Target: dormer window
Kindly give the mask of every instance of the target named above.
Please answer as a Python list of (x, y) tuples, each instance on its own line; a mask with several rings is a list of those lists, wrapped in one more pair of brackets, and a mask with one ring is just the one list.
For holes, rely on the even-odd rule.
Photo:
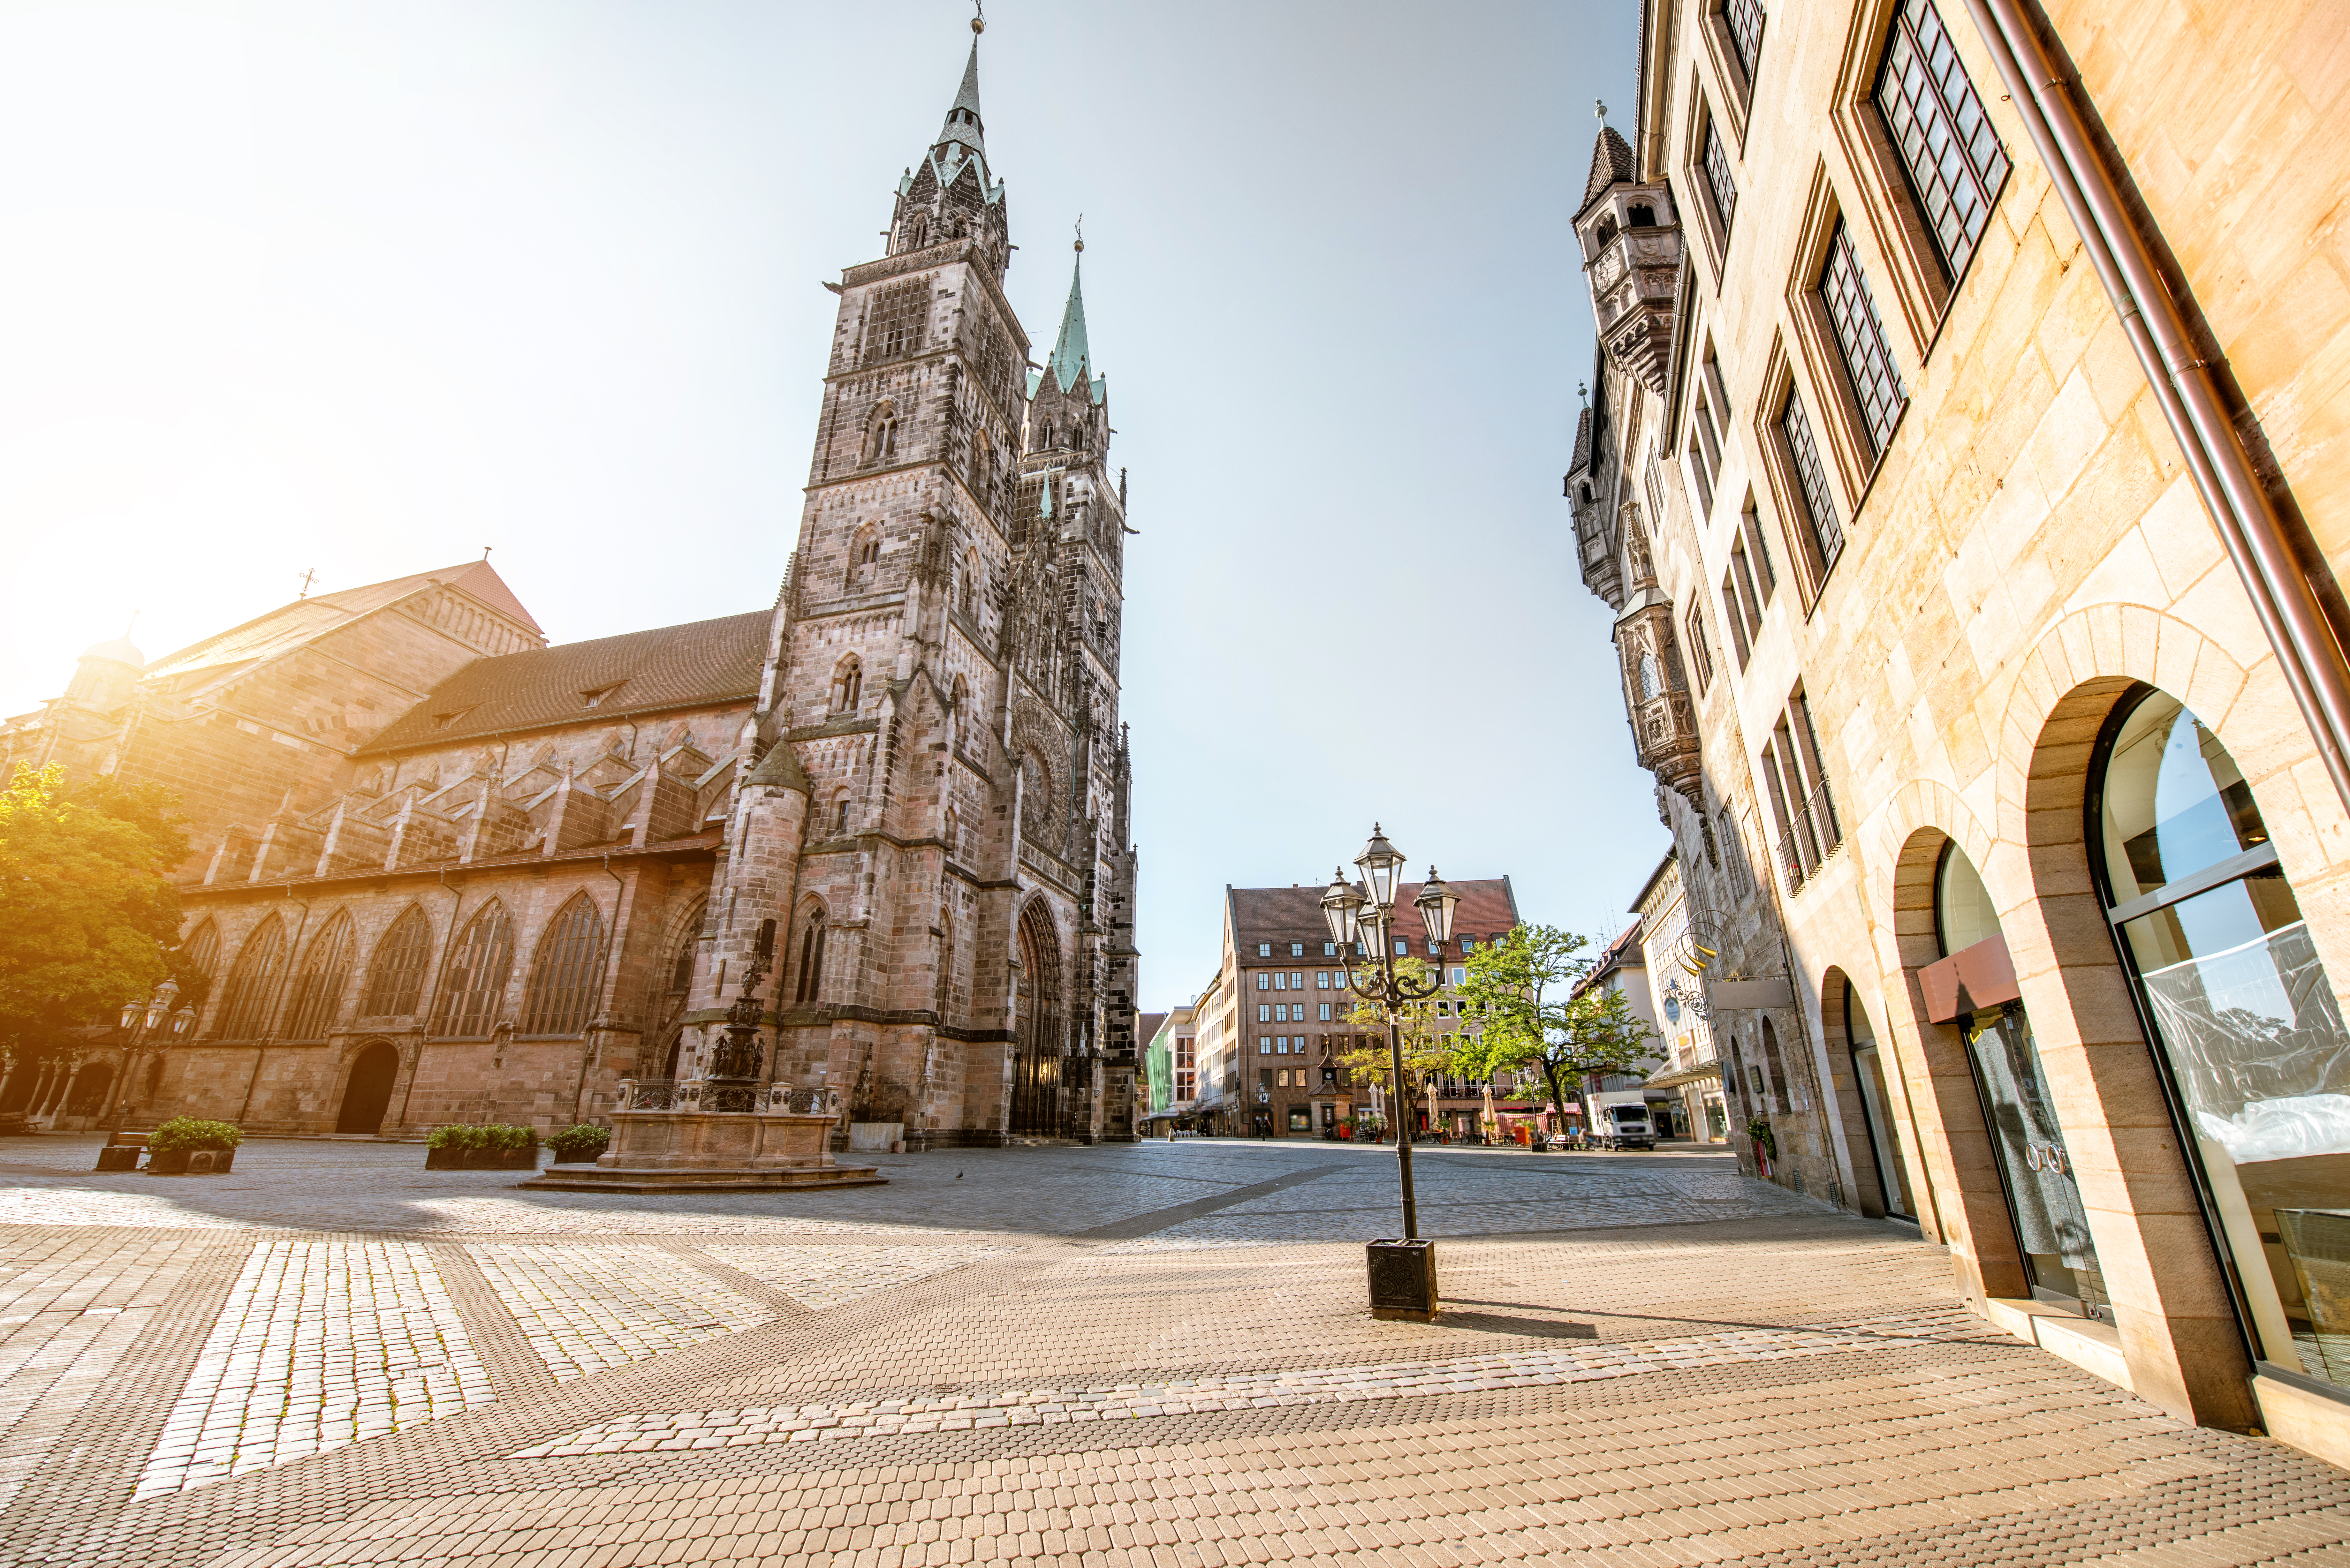
[(465, 710), (434, 715), (434, 728), (436, 732), (445, 732), (454, 727), (469, 710)]
[(584, 691), (581, 694), (583, 698), (583, 708), (595, 709), (605, 704), (607, 701), (616, 695), (623, 683), (614, 683), (601, 688)]

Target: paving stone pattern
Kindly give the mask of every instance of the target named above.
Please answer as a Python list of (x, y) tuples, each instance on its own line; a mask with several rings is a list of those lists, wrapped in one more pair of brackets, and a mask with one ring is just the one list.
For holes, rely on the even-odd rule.
[(819, 1310), (1022, 1250), (1012, 1246), (722, 1246), (702, 1249), (704, 1253), (786, 1293), (795, 1302), (812, 1310)]
[(426, 1249), (414, 1242), (303, 1242), (267, 1241), (255, 1247), (218, 1319), (140, 1478), (135, 1497), (151, 1497), (339, 1448), (496, 1397)]
[(709, 1561), (874, 1568), (999, 1561), (1120, 1563), (1963, 1563), (2178, 1568), (2350, 1562), (2350, 1477), (2273, 1442), (2193, 1429), (1962, 1311), (1946, 1255), (1904, 1227), (1859, 1220), (1740, 1179), (1721, 1158), (1423, 1151), (1422, 1210), (1444, 1227), (1437, 1324), (1376, 1322), (1364, 1311), (1361, 1239), (1393, 1228), (1391, 1151), (1245, 1143), (964, 1152), (896, 1160), (891, 1188), (716, 1199), (526, 1193), (467, 1172), (427, 1182), (414, 1148), (253, 1141), (221, 1181), (91, 1176), (89, 1139), (0, 1141), (0, 1173), (37, 1201), (0, 1208), (0, 1563), (262, 1568), (386, 1563), (567, 1568)]
[(523, 1328), (530, 1345), (557, 1380), (572, 1380), (764, 1323), (772, 1314), (728, 1291), (706, 1273), (658, 1247), (489, 1243), (467, 1247), (504, 1305)]

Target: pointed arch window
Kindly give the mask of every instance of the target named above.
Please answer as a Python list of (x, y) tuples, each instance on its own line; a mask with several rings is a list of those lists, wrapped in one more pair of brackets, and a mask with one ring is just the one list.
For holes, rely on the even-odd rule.
[(421, 908), (411, 905), (393, 924), (376, 948), (360, 1005), (361, 1017), (408, 1016), (417, 1012), (432, 943), (432, 929)]
[(836, 669), (831, 695), (833, 712), (854, 713), (861, 704), (861, 662), (856, 654), (850, 654), (844, 657)]
[(819, 905), (805, 917), (794, 996), (795, 1003), (813, 1003), (820, 1000), (827, 929), (827, 912)]
[(207, 919), (182, 946), (183, 968), (192, 977), (209, 981), (216, 974), (220, 947), (220, 934), (216, 924)]
[(584, 1031), (599, 992), (604, 951), (604, 929), (597, 905), (583, 892), (566, 903), (541, 937), (518, 1033), (524, 1035), (572, 1035)]
[(312, 941), (297, 976), (286, 1037), (293, 1040), (324, 1040), (332, 1025), (351, 972), (355, 952), (354, 925), (348, 912), (338, 913), (321, 934)]
[(513, 954), (512, 922), (502, 903), (494, 900), (473, 918), (452, 947), (439, 992), (431, 1033), (442, 1037), (464, 1038), (488, 1035), (496, 1017), (511, 971)]
[(284, 968), (286, 937), (282, 922), (274, 914), (247, 939), (229, 976), (216, 1039), (240, 1040), (261, 1037), (274, 1015)]

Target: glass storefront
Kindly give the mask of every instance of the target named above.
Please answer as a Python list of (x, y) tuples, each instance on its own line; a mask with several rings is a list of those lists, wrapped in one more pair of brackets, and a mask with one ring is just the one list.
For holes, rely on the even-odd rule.
[(1899, 1140), (1898, 1125), (1892, 1115), (1888, 1077), (1866, 1012), (1847, 984), (1845, 998), (1845, 1022), (1856, 1081), (1859, 1087), (1865, 1123), (1886, 1209), (1896, 1217), (1915, 1220), (1916, 1211)]
[[(2106, 1296), (2073, 1166), (2050, 1098), (2028, 1014), (2019, 1002), (1975, 1010), (1956, 1022), (1965, 1042), (2007, 1203), (2034, 1297), (2074, 1306), (2087, 1315), (2109, 1316)], [(2002, 934), (1995, 910), (1977, 871), (1954, 843), (1945, 846), (1936, 878), (1937, 936), (1945, 959)]]
[(2245, 779), (2216, 737), (2174, 697), (2146, 688), (2125, 699), (2107, 725), (2091, 777), (2091, 826), (2108, 915), (2131, 970), (2184, 1124), (2201, 1158), (2208, 1201), (2262, 1357), (2305, 1376), (2350, 1387), (2350, 1034)]

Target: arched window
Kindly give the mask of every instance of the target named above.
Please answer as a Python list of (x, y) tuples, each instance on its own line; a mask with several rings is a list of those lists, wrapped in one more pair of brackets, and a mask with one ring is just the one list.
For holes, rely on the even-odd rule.
[(993, 459), (984, 434), (973, 437), (969, 473), (970, 486), (972, 493), (983, 504), (988, 501), (993, 474)]
[(459, 1038), (486, 1036), (494, 1023), (511, 971), (513, 953), (512, 922), (502, 904), (494, 899), (473, 916), (453, 945), (445, 967), (430, 1033), (436, 1036)]
[(260, 1038), (274, 1015), (284, 967), (286, 935), (280, 919), (273, 914), (247, 939), (229, 976), (215, 1039), (237, 1040)]
[(2116, 948), (2131, 971), (2190, 1145), (2208, 1176), (2214, 1237), (2233, 1262), (2245, 1314), (2263, 1360), (2350, 1388), (2350, 1309), (2340, 1289), (2350, 1235), (2350, 1033), (2249, 783), (2216, 734), (2170, 694), (2141, 686), (2124, 697), (2102, 733), (2088, 781), (2095, 861)]
[(854, 713), (861, 704), (861, 660), (853, 653), (845, 656), (836, 668), (831, 694), (832, 711), (843, 713)]
[(595, 903), (583, 892), (566, 903), (541, 937), (518, 1033), (524, 1035), (567, 1035), (580, 1033), (586, 1027), (600, 987), (604, 946), (601, 917)]
[(956, 589), (956, 607), (959, 613), (967, 618), (975, 618), (978, 606), (983, 568), (978, 552), (974, 549), (966, 549)]
[(215, 923), (208, 919), (182, 945), (182, 970), (184, 980), (207, 983), (216, 977), (220, 947), (220, 933)]
[(863, 453), (863, 463), (872, 465), (892, 462), (896, 456), (899, 417), (894, 405), (884, 401), (875, 411), (869, 421)]
[[(2039, 1054), (2033, 1020), (2019, 1000), (1978, 1003), (1966, 986), (1968, 973), (1983, 974), (1982, 955), (1993, 951), (2002, 969), (2009, 965), (1999, 914), (1991, 896), (1970, 860), (1955, 843), (1945, 842), (1936, 871), (1934, 908), (1937, 945), (1958, 976), (1958, 1016), (1950, 1020), (1961, 1034), (1986, 1116), (1994, 1161), (2017, 1231), (2026, 1272), (2036, 1294), (2073, 1301), (2111, 1315), (2083, 1199)], [(2014, 998), (2012, 979), (2003, 991)]]
[(803, 933), (798, 960), (798, 971), (794, 997), (796, 1003), (813, 1003), (820, 999), (827, 923), (826, 911), (818, 905), (803, 918)]
[(376, 947), (359, 1012), (361, 1017), (408, 1016), (417, 1012), (432, 943), (431, 925), (421, 909), (412, 904), (394, 923)]
[(836, 837), (847, 836), (850, 828), (851, 810), (851, 798), (845, 791), (836, 798), (830, 826), (831, 835)]
[(951, 918), (941, 917), (938, 941), (934, 1003), (935, 1012), (940, 1022), (944, 1023), (950, 1018), (955, 958), (954, 928)]
[(293, 1040), (323, 1040), (331, 1027), (352, 968), (355, 948), (354, 927), (348, 913), (338, 913), (309, 947), (296, 979), (286, 1037)]

